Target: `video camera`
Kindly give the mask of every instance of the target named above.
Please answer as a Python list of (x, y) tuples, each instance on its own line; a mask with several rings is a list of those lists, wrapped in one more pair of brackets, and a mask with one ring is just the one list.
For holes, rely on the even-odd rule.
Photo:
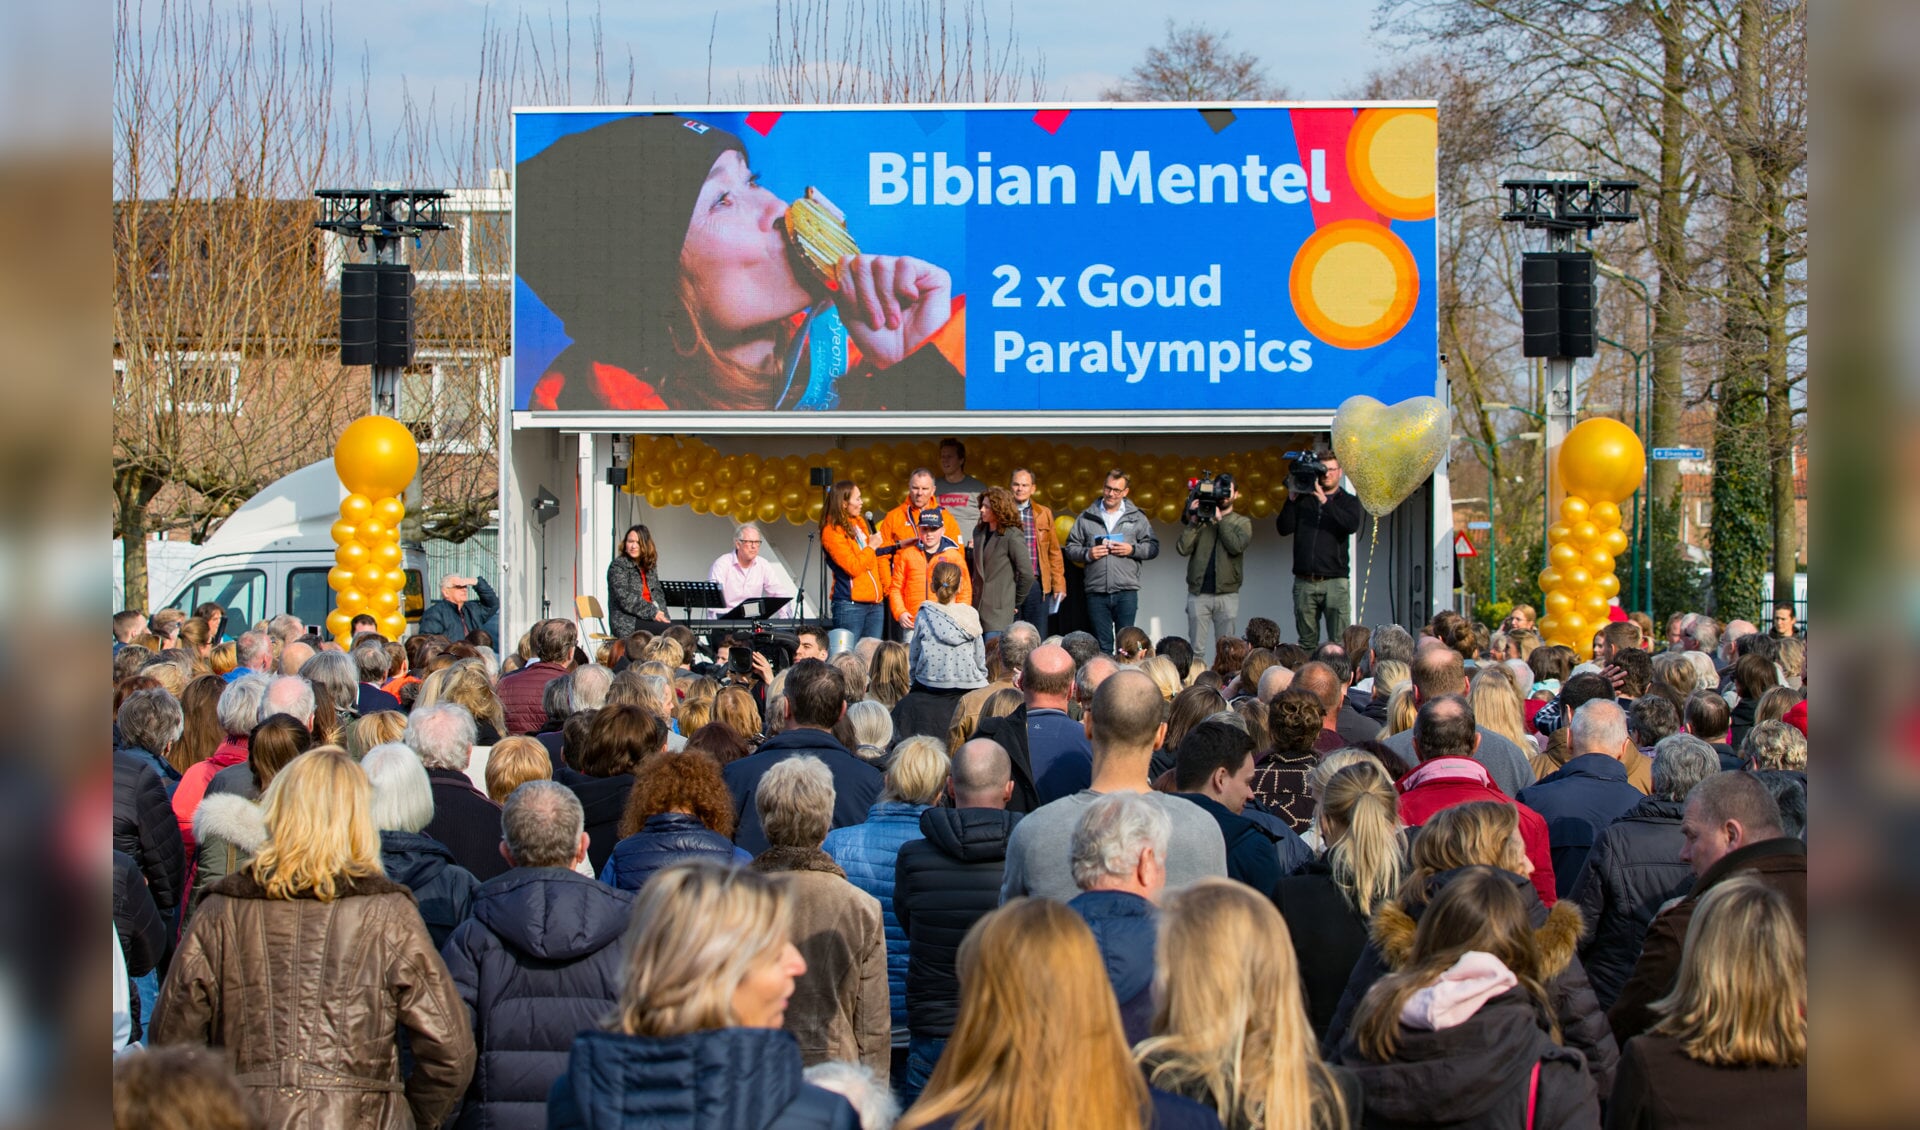
[(732, 674), (749, 675), (754, 671), (752, 658), (755, 653), (765, 656), (775, 674), (791, 665), (798, 646), (798, 637), (791, 633), (774, 631), (764, 623), (755, 623), (750, 635), (742, 636), (737, 635), (729, 646), (727, 669)]
[(1328, 470), (1319, 455), (1311, 451), (1290, 451), (1282, 453), (1284, 457), (1293, 461), (1289, 471), (1289, 489), (1304, 494), (1312, 494)]
[(1182, 510), (1181, 524), (1209, 524), (1217, 520), (1221, 505), (1230, 505), (1234, 487), (1234, 481), (1231, 475), (1225, 473), (1215, 476), (1211, 471), (1203, 470), (1198, 478), (1190, 479), (1187, 506)]

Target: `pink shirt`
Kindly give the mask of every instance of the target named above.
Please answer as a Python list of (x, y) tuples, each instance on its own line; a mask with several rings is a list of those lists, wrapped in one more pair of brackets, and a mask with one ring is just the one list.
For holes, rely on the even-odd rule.
[(766, 559), (757, 557), (750, 567), (742, 568), (733, 552), (728, 552), (716, 560), (710, 570), (710, 580), (720, 585), (724, 610), (735, 608), (745, 600), (769, 596), (791, 597), (794, 593), (778, 580)]

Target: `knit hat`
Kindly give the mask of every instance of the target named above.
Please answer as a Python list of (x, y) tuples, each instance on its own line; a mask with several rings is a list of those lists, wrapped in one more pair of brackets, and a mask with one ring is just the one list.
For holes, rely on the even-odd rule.
[(516, 166), (516, 273), (564, 324), (569, 335), (606, 359), (629, 367), (652, 368), (674, 356), (665, 316), (677, 307), (680, 252), (704, 181), (720, 155), (730, 150), (746, 153), (740, 137), (701, 121), (675, 114), (643, 114), (622, 118), (563, 137)]

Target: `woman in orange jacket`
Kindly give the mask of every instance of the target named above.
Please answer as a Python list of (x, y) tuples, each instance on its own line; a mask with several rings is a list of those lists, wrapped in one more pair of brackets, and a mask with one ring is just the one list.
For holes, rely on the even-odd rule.
[(892, 584), (889, 597), (892, 616), (907, 633), (913, 628), (915, 613), (927, 598), (933, 566), (942, 561), (951, 561), (961, 569), (960, 588), (956, 598), (959, 603), (972, 604), (972, 590), (963, 549), (946, 531), (945, 522), (949, 520), (939, 508), (922, 510), (919, 520), (917, 541), (900, 548), (892, 567)]
[(848, 479), (834, 484), (821, 519), (821, 544), (825, 552), (832, 581), (830, 604), (833, 628), (851, 630), (857, 638), (880, 638), (883, 624), (882, 609), (892, 586), (888, 558), (899, 548), (898, 544), (879, 545), (861, 513), (862, 498), (859, 486)]

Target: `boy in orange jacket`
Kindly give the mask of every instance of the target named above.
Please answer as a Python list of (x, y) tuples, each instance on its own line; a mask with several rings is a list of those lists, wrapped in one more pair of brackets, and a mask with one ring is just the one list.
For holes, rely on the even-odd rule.
[(893, 617), (903, 631), (911, 632), (918, 607), (927, 599), (930, 576), (934, 565), (943, 560), (953, 562), (962, 570), (961, 587), (956, 599), (959, 603), (971, 603), (972, 595), (964, 553), (956, 538), (947, 535), (946, 525), (949, 520), (940, 508), (928, 508), (921, 512), (918, 521), (918, 541), (914, 544), (901, 548), (894, 557), (889, 603)]

